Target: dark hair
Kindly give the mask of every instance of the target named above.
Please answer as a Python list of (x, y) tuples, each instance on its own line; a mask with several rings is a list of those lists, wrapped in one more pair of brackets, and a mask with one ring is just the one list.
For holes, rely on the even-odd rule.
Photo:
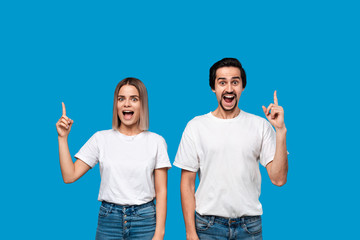
[(234, 67), (239, 68), (241, 75), (242, 85), (244, 89), (246, 85), (246, 76), (245, 71), (242, 67), (241, 63), (235, 58), (224, 58), (212, 65), (211, 69), (210, 67), (209, 82), (210, 88), (214, 90), (215, 89), (215, 85), (216, 73), (217, 69), (224, 67)]

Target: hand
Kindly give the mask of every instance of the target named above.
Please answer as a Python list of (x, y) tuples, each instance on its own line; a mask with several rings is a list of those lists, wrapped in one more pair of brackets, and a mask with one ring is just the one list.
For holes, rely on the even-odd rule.
[(72, 120), (66, 116), (66, 112), (65, 105), (62, 101), (62, 115), (61, 117), (56, 124), (56, 127), (58, 134), (59, 137), (67, 137), (71, 129), (73, 122), (73, 120)]
[(284, 111), (282, 107), (278, 105), (278, 101), (276, 93), (276, 90), (274, 93), (274, 103), (271, 103), (267, 108), (264, 106), (262, 106), (265, 115), (269, 121), (275, 128), (276, 131), (285, 129), (284, 116)]

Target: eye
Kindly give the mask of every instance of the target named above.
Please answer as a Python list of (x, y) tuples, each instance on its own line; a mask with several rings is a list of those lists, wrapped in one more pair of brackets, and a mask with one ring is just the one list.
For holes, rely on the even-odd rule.
[(222, 86), (226, 85), (225, 84), (225, 83), (226, 82), (222, 81), (218, 83)]
[(236, 80), (232, 82), (234, 86), (235, 85), (238, 85), (239, 83), (240, 82)]
[(134, 98), (131, 99), (131, 101), (136, 102), (138, 101), (138, 99), (134, 97)]
[(118, 101), (123, 101), (125, 99), (122, 97), (118, 97)]

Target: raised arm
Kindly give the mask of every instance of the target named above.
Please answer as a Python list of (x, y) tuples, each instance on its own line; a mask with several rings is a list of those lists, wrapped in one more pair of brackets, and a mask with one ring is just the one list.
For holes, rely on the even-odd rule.
[(73, 120), (72, 120), (66, 116), (66, 110), (65, 105), (66, 104), (62, 103), (62, 115), (56, 124), (56, 128), (58, 133), (59, 151), (60, 165), (63, 179), (65, 183), (70, 183), (74, 182), (87, 172), (91, 168), (87, 164), (80, 160), (77, 160), (74, 164), (73, 162), (70, 153), (68, 145), (68, 136), (70, 132), (71, 128), (73, 124)]
[(273, 184), (277, 186), (281, 186), (285, 184), (287, 180), (288, 164), (287, 152), (286, 141), (286, 136), (287, 130), (285, 126), (284, 119), (284, 111), (282, 107), (278, 105), (278, 101), (276, 91), (274, 93), (274, 103), (271, 103), (268, 107), (262, 106), (264, 112), (266, 116), (269, 121), (274, 127), (276, 131), (276, 146), (275, 155), (273, 161), (267, 164), (266, 168), (269, 176)]
[(181, 192), (181, 198), (183, 214), (186, 230), (186, 239), (189, 240), (199, 240), (198, 236), (196, 232), (195, 223), (195, 188), (196, 172), (194, 172), (188, 171), (183, 169), (181, 175), (181, 182), (180, 186)]
[(153, 240), (160, 240), (164, 239), (165, 229), (166, 216), (167, 210), (167, 168), (162, 168), (158, 169), (155, 169), (155, 181), (156, 203), (156, 226), (155, 233), (153, 237)]

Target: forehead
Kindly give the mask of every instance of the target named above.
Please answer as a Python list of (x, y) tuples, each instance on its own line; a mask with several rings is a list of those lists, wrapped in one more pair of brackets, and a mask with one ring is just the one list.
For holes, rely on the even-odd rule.
[(139, 95), (139, 93), (136, 87), (132, 85), (123, 85), (120, 89), (118, 95), (131, 95), (129, 96), (135, 95)]
[(241, 72), (240, 74), (240, 69), (236, 67), (222, 67), (216, 70), (216, 78), (226, 78), (239, 77), (240, 79)]

